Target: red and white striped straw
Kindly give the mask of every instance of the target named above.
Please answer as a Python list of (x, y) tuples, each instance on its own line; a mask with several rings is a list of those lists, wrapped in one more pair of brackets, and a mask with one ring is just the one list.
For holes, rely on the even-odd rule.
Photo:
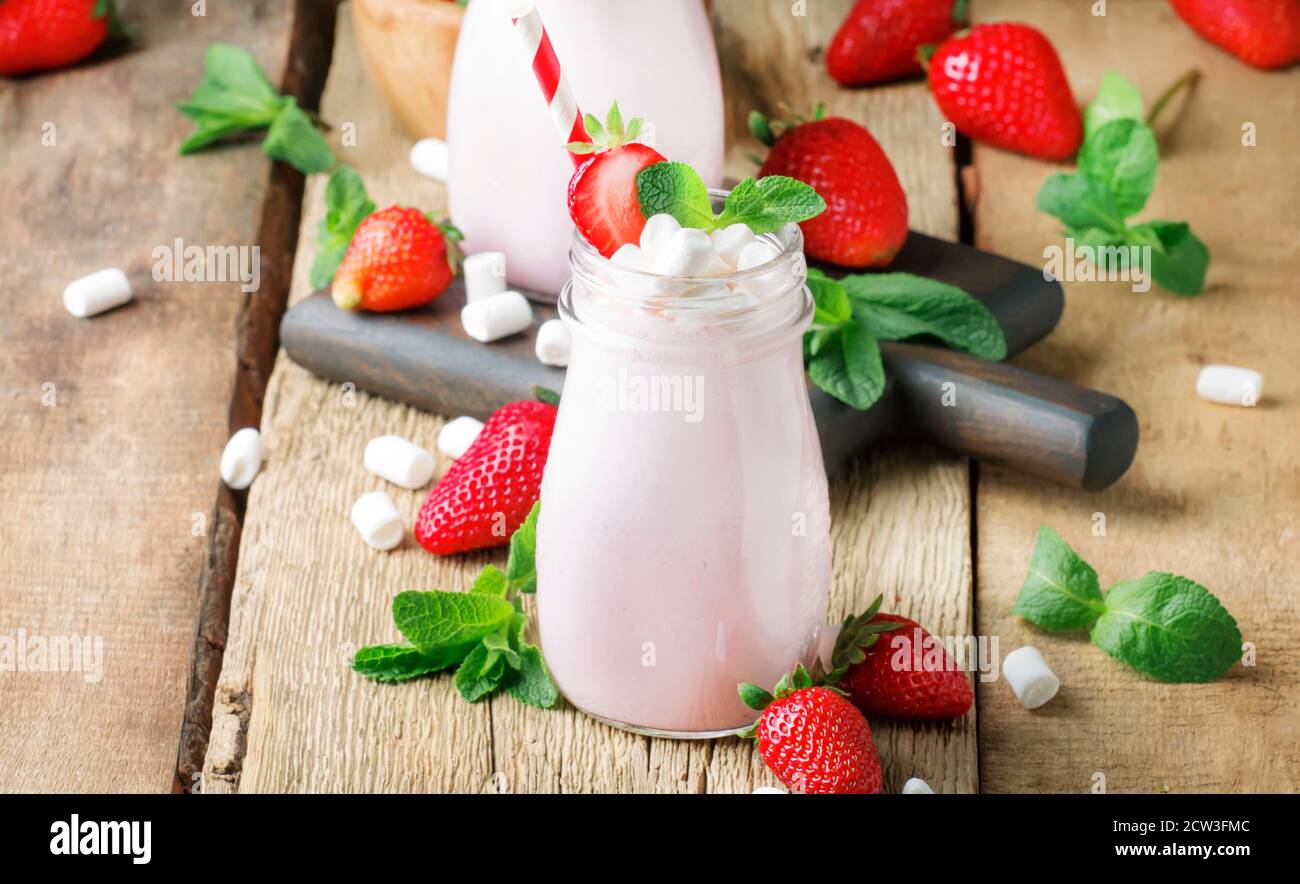
[[(537, 81), (548, 104), (553, 121), (564, 143), (590, 141), (590, 136), (585, 127), (583, 117), (571, 88), (564, 75), (555, 52), (536, 7), (533, 3), (520, 2), (514, 4), (511, 13), (515, 29), (531, 63)], [(576, 166), (587, 158), (568, 153)]]

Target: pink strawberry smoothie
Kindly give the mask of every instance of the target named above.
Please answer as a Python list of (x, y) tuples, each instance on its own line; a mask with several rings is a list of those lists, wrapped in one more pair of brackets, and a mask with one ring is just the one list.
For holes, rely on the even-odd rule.
[[(574, 167), (558, 139), (547, 103), (540, 98), (529, 59), (520, 51), (505, 0), (476, 0), (468, 5), (456, 48), (448, 106), (449, 204), (451, 218), (464, 234), (466, 252), (499, 251), (506, 255), (509, 282), (554, 298), (569, 276), (567, 257), (571, 227), (566, 211), (566, 188)], [(701, 0), (657, 0), (653, 3), (612, 3), (607, 0), (541, 0), (536, 5), (563, 65), (564, 75), (585, 108), (602, 114), (616, 98), (626, 110), (644, 118), (654, 131), (643, 139), (666, 155), (691, 163), (711, 186), (722, 180), (724, 110), (717, 56), (707, 13)]]
[(542, 486), (537, 548), (539, 624), (546, 662), (566, 699), (590, 715), (638, 731), (702, 737), (746, 726), (755, 716), (737, 697), (738, 682), (772, 685), (797, 662), (809, 663), (817, 650), (830, 573), (828, 487), (806, 387), (800, 340), (813, 312), (797, 226), (766, 237), (780, 255), (762, 270), (785, 275), (786, 284), (749, 293), (756, 271), (679, 284), (647, 273), (619, 270), (579, 239), (572, 248), (573, 280), (561, 296), (561, 315), (574, 336), (568, 372)]

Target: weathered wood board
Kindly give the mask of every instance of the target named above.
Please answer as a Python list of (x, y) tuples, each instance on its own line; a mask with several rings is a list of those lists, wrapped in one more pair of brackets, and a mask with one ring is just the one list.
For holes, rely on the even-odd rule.
[[(410, 541), (391, 553), (374, 553), (359, 542), (348, 520), (348, 507), (361, 492), (385, 486), (409, 520), (425, 494), (386, 486), (363, 470), (360, 453), (373, 435), (396, 432), (432, 449), (441, 419), (318, 380), (280, 355), (268, 392), (263, 421), (268, 463), (250, 491), (225, 661), (218, 688), (204, 782), (205, 791), (587, 791), (736, 792), (773, 781), (749, 747), (735, 740), (691, 743), (647, 739), (607, 728), (568, 708), (544, 712), (523, 707), (508, 697), (467, 706), (445, 676), (396, 687), (370, 684), (351, 673), (346, 663), (357, 644), (392, 638), (389, 602), (403, 588), (463, 588), (491, 554), (440, 560)], [(966, 633), (971, 621), (970, 493), (967, 463), (961, 459), (894, 447), (863, 456), (833, 483), (834, 583), (830, 615), (837, 618), (883, 591), (891, 608), (922, 618), (939, 634)], [(870, 126), (894, 161), (910, 198), (912, 226), (936, 235), (957, 238), (957, 200), (953, 152), (940, 141), (940, 117), (918, 82), (856, 93), (835, 90), (815, 52), (850, 5), (848, 0), (807, 4), (807, 17), (795, 16), (786, 0), (717, 2), (713, 13), (727, 92), (731, 175), (750, 174), (744, 119), (751, 107), (810, 106), (818, 99)], [(341, 9), (334, 60), (321, 109), (326, 120), (354, 122), (358, 142), (339, 155), (362, 173), (377, 204), (399, 201), (437, 212), (446, 207), (442, 188), (409, 170), (408, 144), (360, 71), (346, 5)], [(973, 713), (955, 725), (878, 724), (876, 732), (890, 790), (920, 774), (942, 791), (973, 791), (979, 786)], [(325, 180), (309, 180), (291, 298), (304, 297)]]
[[(1300, 790), (1300, 566), (1300, 451), (1294, 443), (1300, 387), (1295, 367), (1300, 338), (1298, 185), (1295, 146), (1300, 140), (1300, 70), (1258, 72), (1200, 39), (1160, 0), (1109, 2), (1104, 16), (1094, 16), (1086, 2), (980, 0), (973, 5), (978, 20), (1013, 18), (1040, 27), (1057, 45), (1079, 102), (1091, 101), (1103, 70), (1117, 68), (1137, 84), (1149, 104), (1185, 67), (1202, 69), (1202, 82), (1176, 122), (1168, 110), (1161, 125), (1162, 157), (1154, 195), (1140, 217), (1187, 220), (1212, 251), (1208, 285), (1200, 299), (1186, 299), (1157, 290), (1135, 294), (1126, 283), (1066, 282), (1066, 315), (1054, 336), (1019, 359), (1020, 364), (1113, 392), (1131, 402), (1141, 418), (1142, 439), (1134, 468), (1116, 487), (1096, 496), (1052, 488), (996, 469), (979, 469), (977, 630), (1000, 637), (1002, 654), (1028, 642), (1040, 648), (1064, 683), (1058, 698), (1038, 712), (1026, 712), (1002, 683), (979, 690), (982, 787), (990, 791), (1128, 792)], [(1153, 570), (1179, 572), (1218, 594), (1259, 654), (1256, 668), (1237, 667), (1210, 685), (1162, 685), (1110, 660), (1083, 637), (1045, 635), (1008, 614), (1026, 570), (1035, 532), (1041, 523), (1052, 525), (1098, 570), (1103, 586)], [(976, 245), (1026, 262), (1042, 262), (1044, 247), (1063, 243), (1055, 220), (1033, 210), (1036, 192), (1053, 166), (976, 145), (979, 195), (975, 216)], [(1214, 362), (1251, 366), (1265, 374), (1264, 401), (1250, 410), (1213, 405), (1194, 396), (1199, 366)], [(1256, 146), (1242, 144), (1247, 123), (1256, 130)]]
[[(0, 512), (5, 554), (0, 560), (0, 636), (31, 651), (39, 640), (76, 636), (89, 642), (88, 673), (0, 671), (0, 791), (170, 791), (177, 785), (177, 759), (203, 588), (213, 572), (209, 555), (234, 522), (229, 494), (218, 504), (218, 464), (236, 389), (237, 319), (247, 297), (236, 282), (157, 281), (152, 274), (157, 246), (257, 246), (263, 208), (274, 200), (272, 164), (252, 144), (180, 159), (176, 149), (193, 125), (174, 109), (199, 80), (206, 45), (221, 38), (251, 49), (275, 83), (285, 76), (294, 19), (293, 5), (241, 2), (209, 4), (206, 17), (192, 17), (188, 4), (136, 4), (129, 12), (136, 35), (128, 48), (105, 52), (71, 70), (0, 81), (0, 176), (7, 205), (0, 219), (3, 317), (0, 325)], [(123, 268), (133, 280), (135, 303), (94, 319), (76, 320), (61, 305), (62, 286), (78, 277), (111, 265)], [(286, 256), (264, 242), (263, 286)]]

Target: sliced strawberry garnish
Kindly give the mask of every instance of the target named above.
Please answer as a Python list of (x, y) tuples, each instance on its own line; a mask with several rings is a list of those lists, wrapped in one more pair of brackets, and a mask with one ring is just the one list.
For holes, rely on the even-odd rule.
[(575, 154), (592, 154), (575, 172), (569, 184), (568, 203), (571, 217), (578, 231), (605, 257), (610, 257), (621, 245), (638, 242), (646, 220), (640, 208), (636, 183), (637, 174), (646, 167), (665, 161), (665, 157), (647, 145), (635, 142), (641, 131), (642, 121), (634, 117), (625, 127), (616, 102), (611, 108), (604, 125), (592, 115), (585, 116), (585, 125), (593, 141), (572, 143), (567, 147)]

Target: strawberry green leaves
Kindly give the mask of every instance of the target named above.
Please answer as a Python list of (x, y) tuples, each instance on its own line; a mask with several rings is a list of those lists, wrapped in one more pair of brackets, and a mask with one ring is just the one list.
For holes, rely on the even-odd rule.
[(1044, 629), (1055, 630), (1091, 628), (1091, 640), (1107, 654), (1160, 681), (1200, 683), (1216, 679), (1238, 660), (1242, 651), (1242, 637), (1237, 624), (1214, 595), (1190, 579), (1166, 573), (1150, 572), (1138, 579), (1119, 582), (1103, 595), (1095, 571), (1051, 529), (1045, 526), (1040, 529), (1027, 576), (1012, 611)]
[(325, 190), (326, 216), (318, 223), (317, 250), (310, 271), (310, 281), (313, 288), (319, 289), (330, 285), (345, 255), (353, 235), (362, 220), (374, 211), (376, 206), (369, 198), (361, 177), (351, 166), (342, 165), (332, 174)]
[(648, 166), (637, 174), (637, 191), (642, 214), (648, 218), (658, 214), (671, 214), (681, 225), (711, 232), (738, 223), (744, 223), (756, 234), (773, 232), (790, 223), (797, 223), (819, 215), (826, 207), (825, 201), (808, 184), (783, 176), (770, 176), (757, 180), (748, 178), (736, 185), (726, 199), (722, 213), (715, 216), (707, 187), (697, 172), (687, 163), (665, 161)]
[(587, 155), (601, 150), (612, 149), (639, 140), (644, 124), (642, 118), (633, 118), (625, 124), (616, 100), (609, 110), (604, 124), (594, 115), (589, 113), (584, 115), (584, 126), (592, 140), (587, 142), (575, 141), (567, 144), (565, 148), (576, 155)]
[(885, 377), (878, 340), (900, 340), (920, 336), (932, 336), (953, 347), (987, 359), (1005, 359), (1006, 347), (1003, 331), (985, 306), (958, 288), (937, 281), (902, 273), (860, 274), (833, 281), (818, 269), (811, 269), (807, 279), (815, 304), (814, 320), (804, 339), (805, 362), (810, 377), (821, 389), (856, 409), (868, 409), (884, 391)]
[(285, 161), (307, 174), (326, 171), (335, 164), (332, 152), (310, 117), (300, 108), (294, 96), (281, 96), (270, 83), (252, 55), (240, 47), (218, 43), (209, 47), (205, 56), (203, 78), (189, 100), (178, 105), (179, 110), (196, 123), (196, 131), (181, 144), (180, 153), (184, 155), (199, 151), (228, 136), (249, 130), (268, 129), (262, 149), (270, 157)]
[(1053, 174), (1043, 183), (1036, 200), (1039, 210), (1059, 218), (1065, 225), (1065, 235), (1102, 270), (1115, 273), (1127, 268), (1130, 246), (1150, 249), (1150, 273), (1163, 288), (1179, 294), (1194, 295), (1202, 292), (1210, 252), (1184, 222), (1156, 221), (1130, 225), (1127, 219), (1144, 208), (1155, 184), (1159, 157), (1157, 141), (1151, 127), (1142, 120), (1142, 100), (1135, 87), (1116, 71), (1106, 72), (1096, 99), (1085, 111), (1085, 135), (1076, 172)]
[(488, 564), (476, 578), (469, 592), (403, 591), (393, 600), (393, 622), (408, 643), (365, 646), (354, 655), (353, 667), (359, 674), (383, 682), (400, 682), (456, 666), (455, 687), (467, 702), (476, 702), (503, 688), (522, 703), (550, 709), (560, 697), (539, 649), (523, 640), (529, 623), (516, 594), (535, 590), (535, 527), (540, 504), (535, 504), (527, 519), (512, 538), (506, 570)]

